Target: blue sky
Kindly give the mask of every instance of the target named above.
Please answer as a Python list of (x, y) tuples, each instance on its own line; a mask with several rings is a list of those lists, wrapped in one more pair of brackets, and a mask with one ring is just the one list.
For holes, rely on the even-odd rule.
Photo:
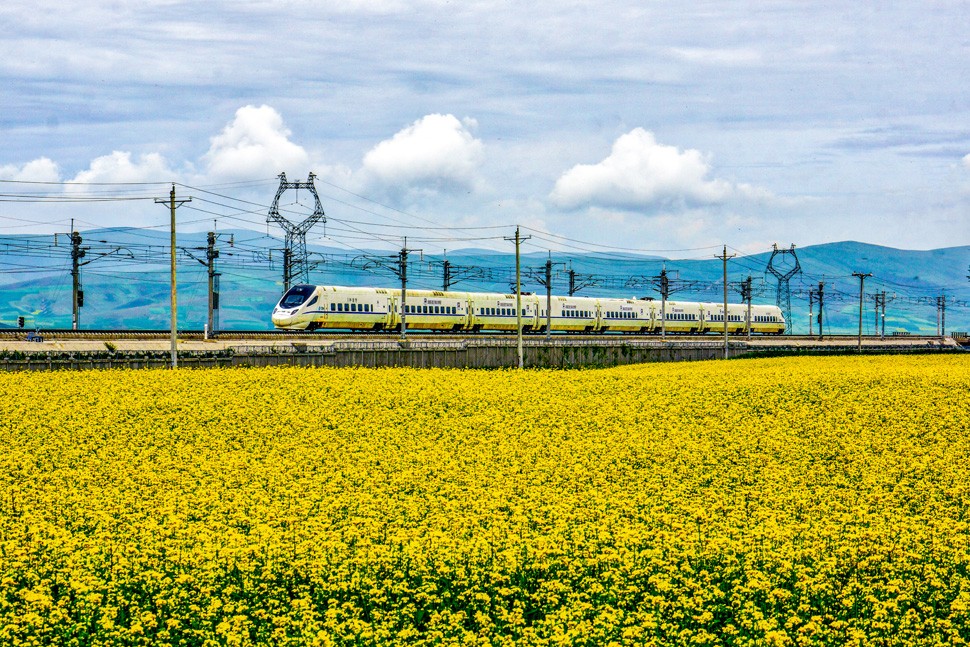
[[(395, 245), (404, 235), (425, 248), (500, 247), (515, 223), (530, 227), (532, 251), (548, 248), (648, 250), (679, 257), (727, 245), (741, 253), (851, 239), (912, 250), (970, 245), (970, 2), (574, 2), (422, 1), (272, 2), (10, 2), (0, 6), (4, 35), (0, 52), (0, 194), (43, 196), (45, 201), (0, 201), (0, 234), (65, 231), (72, 216), (81, 229), (117, 225), (162, 226), (168, 215), (148, 198), (167, 195), (167, 183), (178, 182), (180, 193), (198, 198), (178, 215), (187, 227), (262, 227), (282, 170), (293, 180), (315, 172), (329, 227), (310, 238), (348, 246)], [(140, 197), (145, 200), (89, 203), (72, 201), (93, 196)], [(286, 205), (297, 220), (304, 201)]]

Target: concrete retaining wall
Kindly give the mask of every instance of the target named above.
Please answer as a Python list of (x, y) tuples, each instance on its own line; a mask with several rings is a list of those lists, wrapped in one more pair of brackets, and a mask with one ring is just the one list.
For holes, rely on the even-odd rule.
[[(323, 348), (303, 349), (289, 345), (278, 347), (248, 347), (243, 352), (191, 353), (179, 354), (179, 367), (273, 366), (393, 367), (498, 368), (517, 366), (517, 347), (513, 344), (479, 344), (471, 343), (449, 344), (338, 344)], [(694, 361), (723, 357), (723, 348), (713, 344), (694, 345), (686, 347), (670, 345), (588, 344), (562, 344), (544, 345), (532, 344), (523, 348), (524, 363), (528, 367), (554, 368), (601, 367), (663, 361)], [(0, 370), (14, 371), (29, 370), (65, 370), (122, 368), (167, 368), (170, 364), (170, 354), (162, 352), (142, 352), (88, 353), (76, 352), (59, 352), (4, 353), (0, 358)]]
[[(339, 342), (316, 346), (294, 343), (260, 346), (225, 347), (219, 350), (180, 352), (179, 367), (202, 368), (240, 366), (280, 366), (387, 367), (504, 368), (517, 366), (517, 348), (513, 339), (450, 342)], [(723, 344), (711, 342), (628, 342), (556, 340), (552, 342), (530, 341), (523, 348), (525, 366), (531, 368), (556, 368), (605, 367), (640, 363), (721, 359), (724, 355)], [(79, 350), (0, 351), (0, 371), (105, 369), (110, 368), (168, 368), (171, 354), (157, 350), (98, 352)], [(761, 346), (744, 342), (731, 342), (729, 356), (829, 354), (854, 354), (858, 350), (853, 346)], [(959, 347), (915, 345), (864, 347), (866, 353), (960, 352)]]

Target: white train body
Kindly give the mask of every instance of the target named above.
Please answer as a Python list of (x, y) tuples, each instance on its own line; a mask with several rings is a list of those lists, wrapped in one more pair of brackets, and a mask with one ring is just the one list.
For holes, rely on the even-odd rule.
[[(666, 301), (609, 298), (553, 296), (551, 310), (548, 316), (546, 296), (523, 294), (521, 298), (523, 332), (545, 332), (548, 324), (553, 332), (564, 332), (683, 333), (724, 333), (724, 304), (678, 301)], [(287, 291), (273, 310), (272, 319), (275, 328), (293, 330), (315, 330), (320, 329), (370, 331), (401, 330), (402, 291), (385, 288), (297, 285)], [(405, 324), (408, 329), (435, 331), (515, 331), (517, 327), (516, 294), (407, 290), (403, 303)], [(751, 305), (751, 332), (763, 334), (782, 334), (786, 323), (778, 306)], [(748, 306), (741, 304), (727, 304), (728, 333), (742, 334), (747, 328)]]

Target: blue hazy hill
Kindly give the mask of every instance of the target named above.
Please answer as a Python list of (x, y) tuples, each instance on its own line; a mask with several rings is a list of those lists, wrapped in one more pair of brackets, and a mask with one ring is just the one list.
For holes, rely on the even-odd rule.
[[(809, 290), (824, 282), (826, 332), (857, 331), (859, 282), (852, 272), (872, 272), (865, 285), (864, 326), (868, 334), (877, 331), (872, 294), (886, 292), (886, 332), (936, 333), (938, 295), (947, 295), (946, 330), (970, 330), (970, 246), (923, 251), (902, 250), (854, 242), (841, 242), (795, 249), (802, 271), (790, 278), (791, 308), (795, 332), (808, 332)], [(82, 231), (84, 254), (81, 276), (84, 302), (79, 321), (82, 328), (165, 329), (169, 326), (169, 233), (137, 229)], [(713, 256), (684, 260), (615, 253), (553, 253), (553, 294), (567, 294), (571, 272), (579, 295), (660, 298), (656, 278), (665, 268), (672, 287), (671, 299), (713, 301), (723, 300), (722, 263)], [(0, 326), (11, 326), (23, 315), (29, 327), (67, 328), (71, 326), (71, 247), (63, 234), (55, 242), (53, 236), (0, 236)], [(258, 232), (239, 230), (218, 233), (216, 270), (220, 272), (220, 329), (270, 329), (269, 313), (282, 292), (282, 240)], [(442, 289), (444, 258), (450, 263), (454, 290), (507, 292), (514, 288), (514, 254), (480, 249), (463, 249), (441, 254), (410, 253), (408, 271), (409, 287)], [(308, 245), (312, 262), (311, 282), (321, 284), (398, 287), (395, 251), (357, 251)], [(207, 272), (204, 265), (206, 233), (178, 234), (178, 276), (179, 328), (201, 330), (207, 319)], [(766, 270), (772, 252), (732, 258), (728, 263), (729, 301), (740, 302), (736, 284), (751, 275), (756, 303), (775, 303), (778, 283)], [(544, 266), (549, 254), (536, 252), (522, 255), (523, 291), (544, 294)], [(791, 255), (776, 256), (782, 273), (791, 267)]]

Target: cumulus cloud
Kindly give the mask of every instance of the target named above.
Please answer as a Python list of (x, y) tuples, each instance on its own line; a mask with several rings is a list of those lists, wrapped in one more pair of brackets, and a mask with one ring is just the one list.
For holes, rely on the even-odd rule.
[(480, 183), (478, 172), (483, 159), (483, 143), (469, 132), (478, 125), (471, 118), (460, 122), (454, 115), (430, 114), (418, 120), (389, 139), (379, 143), (364, 156), (362, 173), (367, 184), (380, 184), (389, 190), (417, 188), (448, 192), (456, 192), (476, 189)]
[(637, 128), (615, 140), (610, 155), (599, 163), (590, 165), (576, 165), (559, 178), (549, 198), (562, 208), (575, 208), (585, 205), (595, 205), (629, 210), (656, 207), (711, 205), (723, 203), (732, 199), (758, 200), (770, 198), (770, 192), (745, 184), (736, 185), (723, 179), (708, 179), (711, 169), (707, 156), (694, 149), (682, 151), (675, 147), (658, 143), (652, 133), (641, 128)]
[(71, 181), (75, 183), (97, 183), (106, 182), (117, 183), (140, 182), (156, 182), (174, 178), (174, 174), (163, 157), (159, 153), (142, 154), (137, 161), (133, 162), (131, 152), (115, 151), (108, 155), (102, 156), (94, 159), (87, 170), (79, 172)]
[(14, 165), (8, 165), (0, 166), (0, 179), (27, 182), (57, 182), (60, 178), (60, 174), (58, 165), (50, 159), (46, 157), (42, 157), (27, 163), (21, 167)]
[(292, 131), (286, 128), (281, 115), (272, 107), (264, 105), (258, 107), (249, 105), (238, 109), (232, 121), (225, 126), (221, 133), (210, 140), (210, 147), (203, 159), (209, 177), (218, 179), (247, 178), (274, 176), (283, 171), (290, 172), (293, 176), (310, 168), (309, 156), (303, 148), (289, 140)]

